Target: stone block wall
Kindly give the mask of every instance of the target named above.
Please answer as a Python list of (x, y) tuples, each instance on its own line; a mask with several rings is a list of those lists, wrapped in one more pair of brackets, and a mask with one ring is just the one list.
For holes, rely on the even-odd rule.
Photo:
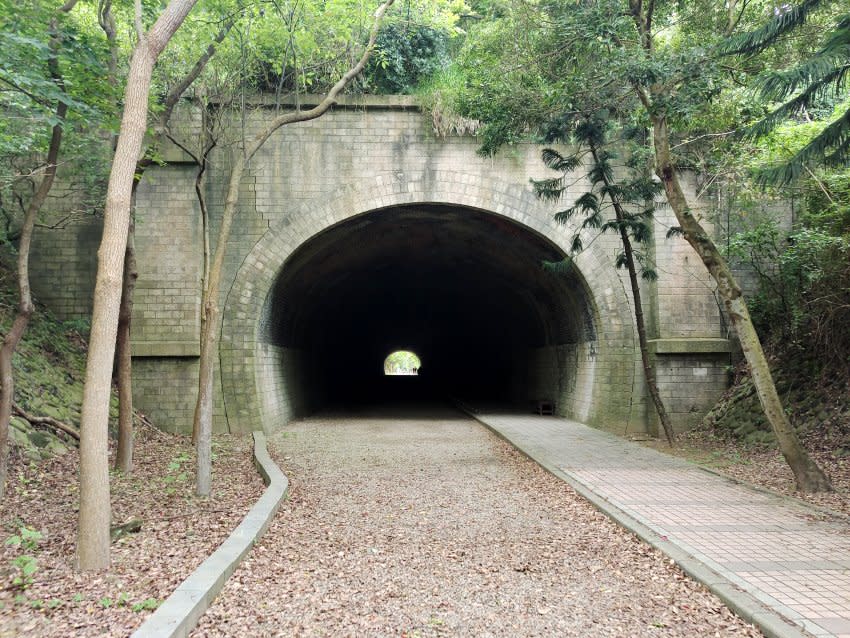
[[(495, 158), (479, 157), (475, 138), (435, 139), (427, 119), (408, 98), (353, 98), (320, 119), (288, 127), (274, 134), (250, 164), (241, 188), (238, 218), (227, 251), (221, 303), (224, 312), (216, 393), (216, 427), (248, 430), (261, 422), (280, 423), (311, 408), (315, 400), (305, 388), (309, 364), (301, 352), (285, 350), (262, 338), (261, 325), (271, 289), (290, 255), (312, 237), (335, 224), (378, 208), (429, 202), (474, 208), (502, 216), (529, 232), (544, 236), (566, 251), (574, 230), (552, 221), (553, 206), (536, 201), (527, 180), (545, 175), (537, 146), (520, 145)], [(185, 430), (190, 427), (196, 387), (202, 264), (201, 220), (193, 189), (195, 169), (181, 154), (165, 148), (166, 157), (177, 161), (149, 169), (139, 190), (137, 238), (140, 271), (133, 328), (137, 404), (168, 429)], [(619, 431), (621, 423), (648, 424), (627, 278), (613, 267), (617, 238), (609, 235), (598, 240), (576, 260), (587, 295), (580, 317), (572, 317), (572, 325), (584, 325), (577, 343), (574, 334), (552, 334), (549, 346), (529, 355), (526, 366), (529, 391), (542, 396), (554, 394), (561, 413)], [(707, 272), (684, 240), (662, 238), (672, 218), (658, 222), (655, 249), (661, 281), (645, 291), (655, 339), (723, 340), (723, 328)], [(100, 227), (87, 221), (66, 232), (44, 233), (38, 265), (34, 270), (38, 294), (64, 317), (85, 316), (89, 310)], [(665, 372), (665, 390), (674, 400), (683, 399), (682, 414), (691, 415), (686, 393), (708, 399), (724, 365), (722, 353), (659, 354), (659, 363), (681, 372)], [(223, 147), (213, 154), (206, 193), (211, 215), (210, 236), (214, 247), (223, 205), (229, 150)], [(250, 116), (248, 135), (254, 134), (269, 113), (257, 108)], [(693, 374), (683, 386), (686, 366), (708, 370), (704, 376)], [(583, 187), (579, 181), (565, 197), (578, 197)]]
[(197, 358), (154, 357), (141, 357), (133, 359), (133, 385), (135, 406), (149, 417), (159, 427), (168, 432), (191, 432), (193, 417), (197, 394), (198, 364)]
[[(156, 170), (140, 184), (137, 197), (144, 205), (144, 209), (139, 211), (135, 234), (139, 276), (137, 281), (132, 328), (133, 342), (138, 345), (136, 356), (163, 356), (182, 353), (193, 344), (196, 356), (200, 333), (201, 281), (203, 273), (203, 240), (200, 210), (194, 190), (195, 165), (177, 164), (169, 166), (168, 170)], [(178, 347), (185, 348), (180, 352), (173, 352)], [(167, 344), (186, 344), (182, 346), (172, 346)]]
[(47, 306), (61, 320), (86, 319), (90, 316), (97, 262), (96, 254), (100, 243), (102, 223), (98, 218), (89, 220), (61, 230), (38, 229), (35, 234), (31, 256), (33, 295)]
[[(672, 354), (658, 354), (656, 360), (656, 372), (659, 390), (664, 398), (666, 408), (676, 431), (680, 432), (689, 429), (698, 424), (704, 415), (717, 401), (719, 397), (728, 386), (729, 376), (727, 369), (729, 362), (729, 353), (708, 353), (694, 355)], [(657, 416), (650, 402), (650, 417), (657, 425)]]

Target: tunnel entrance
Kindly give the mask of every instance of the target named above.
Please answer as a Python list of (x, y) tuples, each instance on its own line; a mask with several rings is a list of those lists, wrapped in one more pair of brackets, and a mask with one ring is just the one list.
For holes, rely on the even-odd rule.
[[(560, 260), (564, 253), (544, 236), (507, 218), (476, 209), (446, 205), (404, 205), (371, 211), (332, 226), (304, 243), (285, 261), (265, 302), (259, 340), (275, 378), (263, 381), (286, 395), (285, 402), (296, 417), (330, 405), (362, 401), (390, 401), (410, 396), (412, 386), (416, 397), (457, 397), (468, 401), (510, 403), (529, 406), (541, 399), (553, 400), (559, 411), (568, 415), (577, 395), (589, 392), (596, 329), (590, 296), (580, 273), (553, 273), (543, 269), (542, 262)], [(418, 354), (423, 362), (418, 374), (400, 389), (397, 377), (384, 376), (384, 359), (401, 344)]]

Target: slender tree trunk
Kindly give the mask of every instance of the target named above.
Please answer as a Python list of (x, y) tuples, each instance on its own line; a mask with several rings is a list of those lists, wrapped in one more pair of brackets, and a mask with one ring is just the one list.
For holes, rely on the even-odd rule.
[[(626, 213), (617, 197), (612, 194), (610, 198), (619, 224), (619, 232), (623, 246), (627, 269), (629, 276), (635, 310), (635, 321), (638, 334), (643, 370), (648, 389), (669, 445), (674, 445), (674, 431), (658, 388), (655, 369), (650, 356), (639, 284), (632, 246), (626, 228), (622, 225), (626, 218)], [(597, 165), (600, 164), (596, 149), (591, 143), (591, 152)], [(611, 194), (611, 184), (606, 177), (602, 177)]]
[(678, 179), (672, 160), (666, 118), (655, 114), (652, 118), (657, 173), (664, 185), (668, 201), (675, 214), (686, 239), (696, 251), (717, 284), (718, 290), (732, 324), (737, 334), (765, 415), (771, 426), (777, 439), (780, 450), (794, 474), (797, 488), (806, 492), (831, 491), (832, 487), (827, 477), (803, 448), (783, 409), (762, 347), (752, 322), (740, 287), (715, 244), (692, 213)]
[[(648, 389), (669, 445), (674, 445), (674, 431), (658, 388), (654, 365), (651, 360), (648, 346), (646, 329), (638, 280), (631, 243), (625, 229), (621, 227), (620, 232), (625, 254), (635, 309), (635, 317), (644, 374)], [(618, 219), (622, 219), (621, 213), (617, 213)]]
[(203, 297), (200, 359), (199, 364), (199, 388), (193, 424), (193, 437), (196, 443), (197, 465), (196, 490), (199, 496), (208, 496), (211, 489), (211, 440), (213, 409), (214, 359), (218, 337), (219, 309), (218, 302), (225, 254), (238, 201), (239, 189), (246, 161), (244, 154), (240, 152), (235, 154), (218, 238)]
[[(145, 156), (137, 162), (131, 196), (131, 211), (124, 267), (121, 302), (116, 345), (118, 374), (117, 379), (119, 402), (119, 420), (118, 441), (115, 463), (116, 469), (126, 474), (132, 473), (134, 432), (133, 428), (132, 363), (131, 323), (135, 287), (138, 276), (134, 238), (137, 188), (146, 169), (154, 162), (149, 151), (163, 141), (173, 112), (181, 97), (198, 77), (216, 52), (216, 46), (223, 41), (235, 23), (235, 18), (230, 18), (218, 33), (213, 41), (197, 60), (190, 71), (170, 91), (163, 103), (163, 110), (154, 129), (154, 138)], [(114, 40), (114, 19), (111, 32), (107, 26), (103, 26), (109, 40)], [(107, 18), (111, 19), (108, 1), (105, 5)]]
[[(210, 279), (208, 222), (209, 218), (205, 195), (205, 179), (209, 155), (217, 143), (213, 137), (209, 145), (205, 142), (198, 160), (199, 168), (195, 182), (195, 189), (200, 208), (203, 232), (203, 271), (204, 293), (202, 297), (201, 336), (201, 354), (199, 364), (199, 399), (200, 412), (196, 413), (193, 424), (193, 441), (196, 446), (197, 463), (196, 490), (199, 495), (206, 496), (210, 494), (212, 485), (212, 461), (211, 452), (213, 393), (214, 358), (217, 340), (214, 335), (210, 340), (207, 333), (210, 327), (218, 322), (218, 306), (209, 304), (207, 283)], [(209, 131), (205, 110), (202, 126), (205, 132)], [(210, 427), (201, 428), (200, 423), (209, 423)], [(216, 274), (220, 280), (221, 264)]]
[[(124, 269), (122, 281), (122, 293), (119, 311), (117, 341), (116, 339), (119, 407), (118, 437), (115, 464), (116, 469), (126, 475), (131, 474), (133, 467), (134, 433), (133, 418), (132, 381), (131, 324), (133, 305), (133, 296), (138, 274), (136, 262), (134, 237), (135, 227), (135, 216), (131, 213), (125, 254)], [(135, 192), (133, 199), (135, 204)]]
[[(9, 431), (14, 398), (13, 356), (34, 311), (29, 278), (29, 260), (32, 238), (36, 219), (49, 194), (55, 179), (67, 108), (67, 104), (59, 100), (55, 110), (57, 123), (53, 126), (44, 175), (26, 210), (19, 239), (17, 270), (19, 297), (17, 313), (0, 349), (0, 500), (4, 500), (8, 471), (9, 443)], [(57, 24), (55, 18), (51, 23), (50, 57), (48, 64), (52, 80), (60, 90), (64, 92), (64, 82), (59, 69), (57, 56), (60, 40), (56, 34)], [(70, 3), (61, 9), (70, 11), (74, 3)]]
[(238, 203), (240, 184), (246, 165), (274, 132), (288, 124), (313, 120), (323, 115), (335, 102), (337, 97), (344, 89), (364, 68), (372, 53), (383, 16), (395, 0), (385, 0), (375, 12), (369, 40), (358, 62), (338, 80), (318, 105), (306, 111), (298, 111), (279, 115), (245, 147), (239, 152), (235, 153), (220, 227), (208, 280), (205, 286), (199, 369), (199, 388), (193, 423), (193, 433), (196, 441), (197, 469), (196, 487), (198, 495), (207, 496), (211, 486), (210, 445), (212, 428), (214, 359), (219, 327), (219, 298), (224, 257)]
[(107, 569), (110, 563), (110, 502), (108, 464), (108, 428), (111, 381), (121, 294), (124, 254), (126, 249), (134, 174), (147, 126), (147, 110), (152, 71), (157, 58), (197, 0), (171, 0), (147, 35), (141, 34), (131, 59), (126, 88), (122, 121), (107, 192), (102, 240), (98, 253), (98, 262), (81, 418), (80, 469), (80, 502), (77, 536), (77, 564), (81, 570)]

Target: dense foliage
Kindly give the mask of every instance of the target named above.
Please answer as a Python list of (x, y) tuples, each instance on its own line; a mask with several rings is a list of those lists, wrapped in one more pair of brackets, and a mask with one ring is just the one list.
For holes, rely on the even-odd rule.
[(448, 52), (449, 36), (447, 31), (434, 29), (426, 26), (402, 24), (393, 24), (383, 29), (378, 38), (375, 53), (367, 71), (367, 81), (376, 92), (392, 94), (408, 93), (448, 64)]
[[(589, 109), (605, 108), (615, 136), (633, 138), (632, 131), (645, 129), (651, 116), (663, 114), (669, 128), (676, 166), (697, 169), (707, 192), (715, 193), (717, 225), (734, 263), (755, 273), (762, 287), (754, 301), (754, 314), (763, 336), (774, 343), (790, 343), (822, 353), (824, 369), (850, 368), (850, 339), (845, 338), (848, 305), (843, 292), (850, 286), (847, 244), (850, 231), (850, 172), (847, 168), (850, 49), (850, 18), (843, 3), (816, 0), (781, 5), (770, 2), (655, 2), (650, 17), (651, 42), (640, 41), (632, 17), (647, 7), (637, 0), (598, 0), (580, 3), (515, 1), (477, 3), (484, 19), (471, 26), (469, 36), (437, 88), (444, 118), (463, 117), (480, 121), (481, 152), (493, 155), (503, 146), (524, 140), (543, 141), (556, 124)], [(791, 229), (779, 219), (794, 209)], [(641, 103), (640, 95), (652, 96), (651, 102)]]
[[(60, 169), (65, 185), (71, 183), (77, 197), (74, 213), (91, 214), (101, 211), (113, 140), (121, 112), (120, 102), (131, 49), (135, 41), (132, 4), (97, 0), (78, 0), (66, 14), (55, 6), (31, 0), (20, 3), (0, 0), (0, 143), (0, 240), (16, 240), (16, 228), (25, 205), (39, 179), (58, 100), (68, 105)], [(163, 100), (182, 80), (212, 44), (216, 50), (203, 72), (183, 96), (187, 98), (241, 104), (243, 97), (269, 91), (280, 101), (293, 94), (324, 92), (351, 63), (368, 36), (370, 18), (378, 3), (355, 0), (268, 2), (264, 0), (200, 0), (165, 51), (154, 73), (150, 112), (155, 116), (163, 109)], [(409, 92), (447, 62), (448, 41), (457, 31), (457, 19), (466, 7), (460, 0), (407, 0), (392, 12), (379, 43), (379, 60), (353, 88), (376, 92)], [(149, 28), (158, 14), (158, 4), (144, 2), (142, 24)], [(52, 56), (57, 60), (61, 78), (52, 77), (49, 63)]]

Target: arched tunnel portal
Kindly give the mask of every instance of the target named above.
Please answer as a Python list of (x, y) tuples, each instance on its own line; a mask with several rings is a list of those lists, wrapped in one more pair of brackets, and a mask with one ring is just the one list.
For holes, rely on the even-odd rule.
[[(544, 261), (560, 261), (564, 254), (546, 238), (503, 217), (473, 209), (441, 205), (405, 205), (370, 212), (331, 227), (301, 246), (285, 263), (265, 304), (260, 341), (297, 356), (283, 356), (283, 378), (299, 380), (301, 410), (338, 402), (389, 401), (410, 397), (451, 396), (473, 401), (526, 403), (545, 397), (554, 400), (555, 388), (544, 388), (534, 369), (534, 353), (548, 346), (574, 345), (595, 341), (593, 314), (583, 281), (577, 271), (566, 274), (544, 270)], [(386, 378), (382, 367), (387, 354), (402, 348), (416, 352), (422, 362), (419, 376), (407, 378)]]
[[(587, 422), (629, 422), (632, 406), (634, 351), (628, 322), (611, 309), (628, 311), (628, 306), (612, 302), (610, 270), (591, 260), (604, 294), (595, 296), (579, 267), (555, 273), (543, 267), (544, 262), (563, 260), (564, 251), (537, 229), (516, 218), (463, 204), (406, 202), (345, 214), (306, 221), (296, 230), (285, 224), (271, 230), (243, 263), (227, 301), (220, 354), (225, 414), (232, 432), (262, 425), (271, 430), (294, 418), (339, 404), (348, 406), (359, 401), (394, 401), (405, 398), (454, 398), (479, 404), (532, 408), (537, 400), (553, 401), (558, 413)], [(422, 360), (420, 375), (400, 378), (383, 375), (383, 363), (388, 354), (399, 349), (413, 350)], [(606, 318), (601, 338), (599, 316)], [(608, 306), (599, 311), (599, 298)]]

